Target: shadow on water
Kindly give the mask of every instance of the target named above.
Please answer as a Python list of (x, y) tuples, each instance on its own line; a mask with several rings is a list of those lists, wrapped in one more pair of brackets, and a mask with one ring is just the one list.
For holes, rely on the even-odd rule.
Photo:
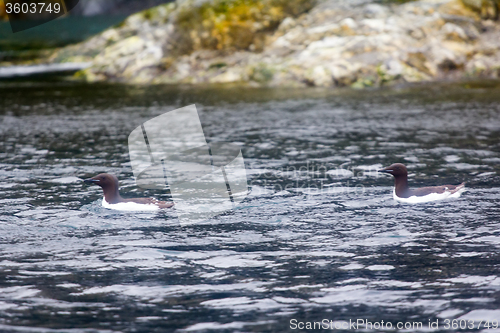
[[(290, 322), (327, 321), (333, 325), (360, 319), (381, 323), (424, 323), (439, 321), (437, 332), (446, 331), (446, 320), (457, 319), (476, 325), (459, 331), (483, 331), (476, 326), (487, 321), (491, 327), (500, 317), (500, 230), (498, 201), (500, 197), (500, 86), (499, 82), (422, 85), (373, 90), (277, 89), (255, 89), (231, 87), (135, 86), (16, 80), (0, 82), (0, 330), (6, 332), (71, 329), (81, 332), (171, 332), (175, 331), (260, 332), (307, 331), (293, 330)], [(154, 196), (168, 200), (163, 192), (137, 189), (132, 177), (127, 146), (128, 133), (145, 121), (163, 113), (193, 103), (197, 105), (207, 140), (232, 142), (242, 145), (251, 193), (239, 208), (200, 224), (180, 227), (172, 210), (156, 213), (123, 213), (102, 209), (100, 188), (84, 185), (78, 179), (106, 171), (118, 175), (124, 196)], [(407, 164), (412, 186), (467, 182), (468, 190), (460, 199), (412, 206), (398, 204), (392, 200), (392, 180), (373, 171), (397, 161)]]

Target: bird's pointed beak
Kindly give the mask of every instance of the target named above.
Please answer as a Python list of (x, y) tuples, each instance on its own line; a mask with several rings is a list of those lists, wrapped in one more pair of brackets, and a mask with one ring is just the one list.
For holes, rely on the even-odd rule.
[(387, 169), (380, 169), (382, 170), (378, 170), (378, 172), (383, 173), (385, 173), (392, 174), (393, 170)]
[(91, 178), (86, 179), (82, 180), (86, 183), (89, 183), (90, 184), (98, 182), (98, 180)]

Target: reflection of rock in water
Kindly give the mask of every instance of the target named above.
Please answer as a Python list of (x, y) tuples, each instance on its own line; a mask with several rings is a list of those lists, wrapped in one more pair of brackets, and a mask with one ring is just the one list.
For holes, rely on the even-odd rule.
[(174, 1), (175, 0), (80, 0), (78, 6), (72, 11), (72, 15), (81, 15), (88, 16), (108, 14), (115, 15), (129, 15), (136, 12), (162, 4)]

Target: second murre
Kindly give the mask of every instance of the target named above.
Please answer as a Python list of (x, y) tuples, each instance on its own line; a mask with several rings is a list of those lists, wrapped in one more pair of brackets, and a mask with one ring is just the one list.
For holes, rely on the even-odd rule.
[(414, 189), (410, 189), (408, 185), (408, 174), (406, 166), (400, 163), (396, 163), (377, 171), (383, 173), (387, 173), (393, 175), (395, 180), (395, 186), (393, 192), (393, 196), (396, 201), (407, 203), (422, 203), (446, 199), (449, 198), (458, 198), (465, 190), (465, 182), (458, 185), (446, 185), (425, 187)]

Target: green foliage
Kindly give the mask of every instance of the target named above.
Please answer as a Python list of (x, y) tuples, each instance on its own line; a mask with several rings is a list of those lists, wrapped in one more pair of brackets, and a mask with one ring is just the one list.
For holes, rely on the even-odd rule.
[(302, 14), (314, 6), (316, 0), (214, 0), (203, 4), (197, 7), (186, 7), (181, 9), (177, 17), (177, 25), (179, 37), (178, 47), (182, 47), (180, 53), (187, 53), (199, 49), (226, 50), (242, 50), (251, 48), (257, 51), (262, 50), (266, 35), (275, 30), (284, 18)]
[(464, 6), (480, 15), (484, 19), (491, 19), (498, 20), (500, 16), (500, 0), (460, 0)]
[(274, 75), (274, 74), (273, 70), (269, 68), (264, 64), (259, 64), (258, 66), (254, 67), (251, 69), (250, 78), (252, 81), (263, 83), (271, 81)]
[(363, 78), (361, 77), (355, 82), (351, 85), (351, 88), (358, 89), (362, 89), (372, 87), (374, 86), (376, 81), (373, 77), (369, 77)]
[(219, 69), (227, 66), (227, 64), (223, 62), (217, 62), (219, 63), (214, 63), (209, 66), (209, 69)]

